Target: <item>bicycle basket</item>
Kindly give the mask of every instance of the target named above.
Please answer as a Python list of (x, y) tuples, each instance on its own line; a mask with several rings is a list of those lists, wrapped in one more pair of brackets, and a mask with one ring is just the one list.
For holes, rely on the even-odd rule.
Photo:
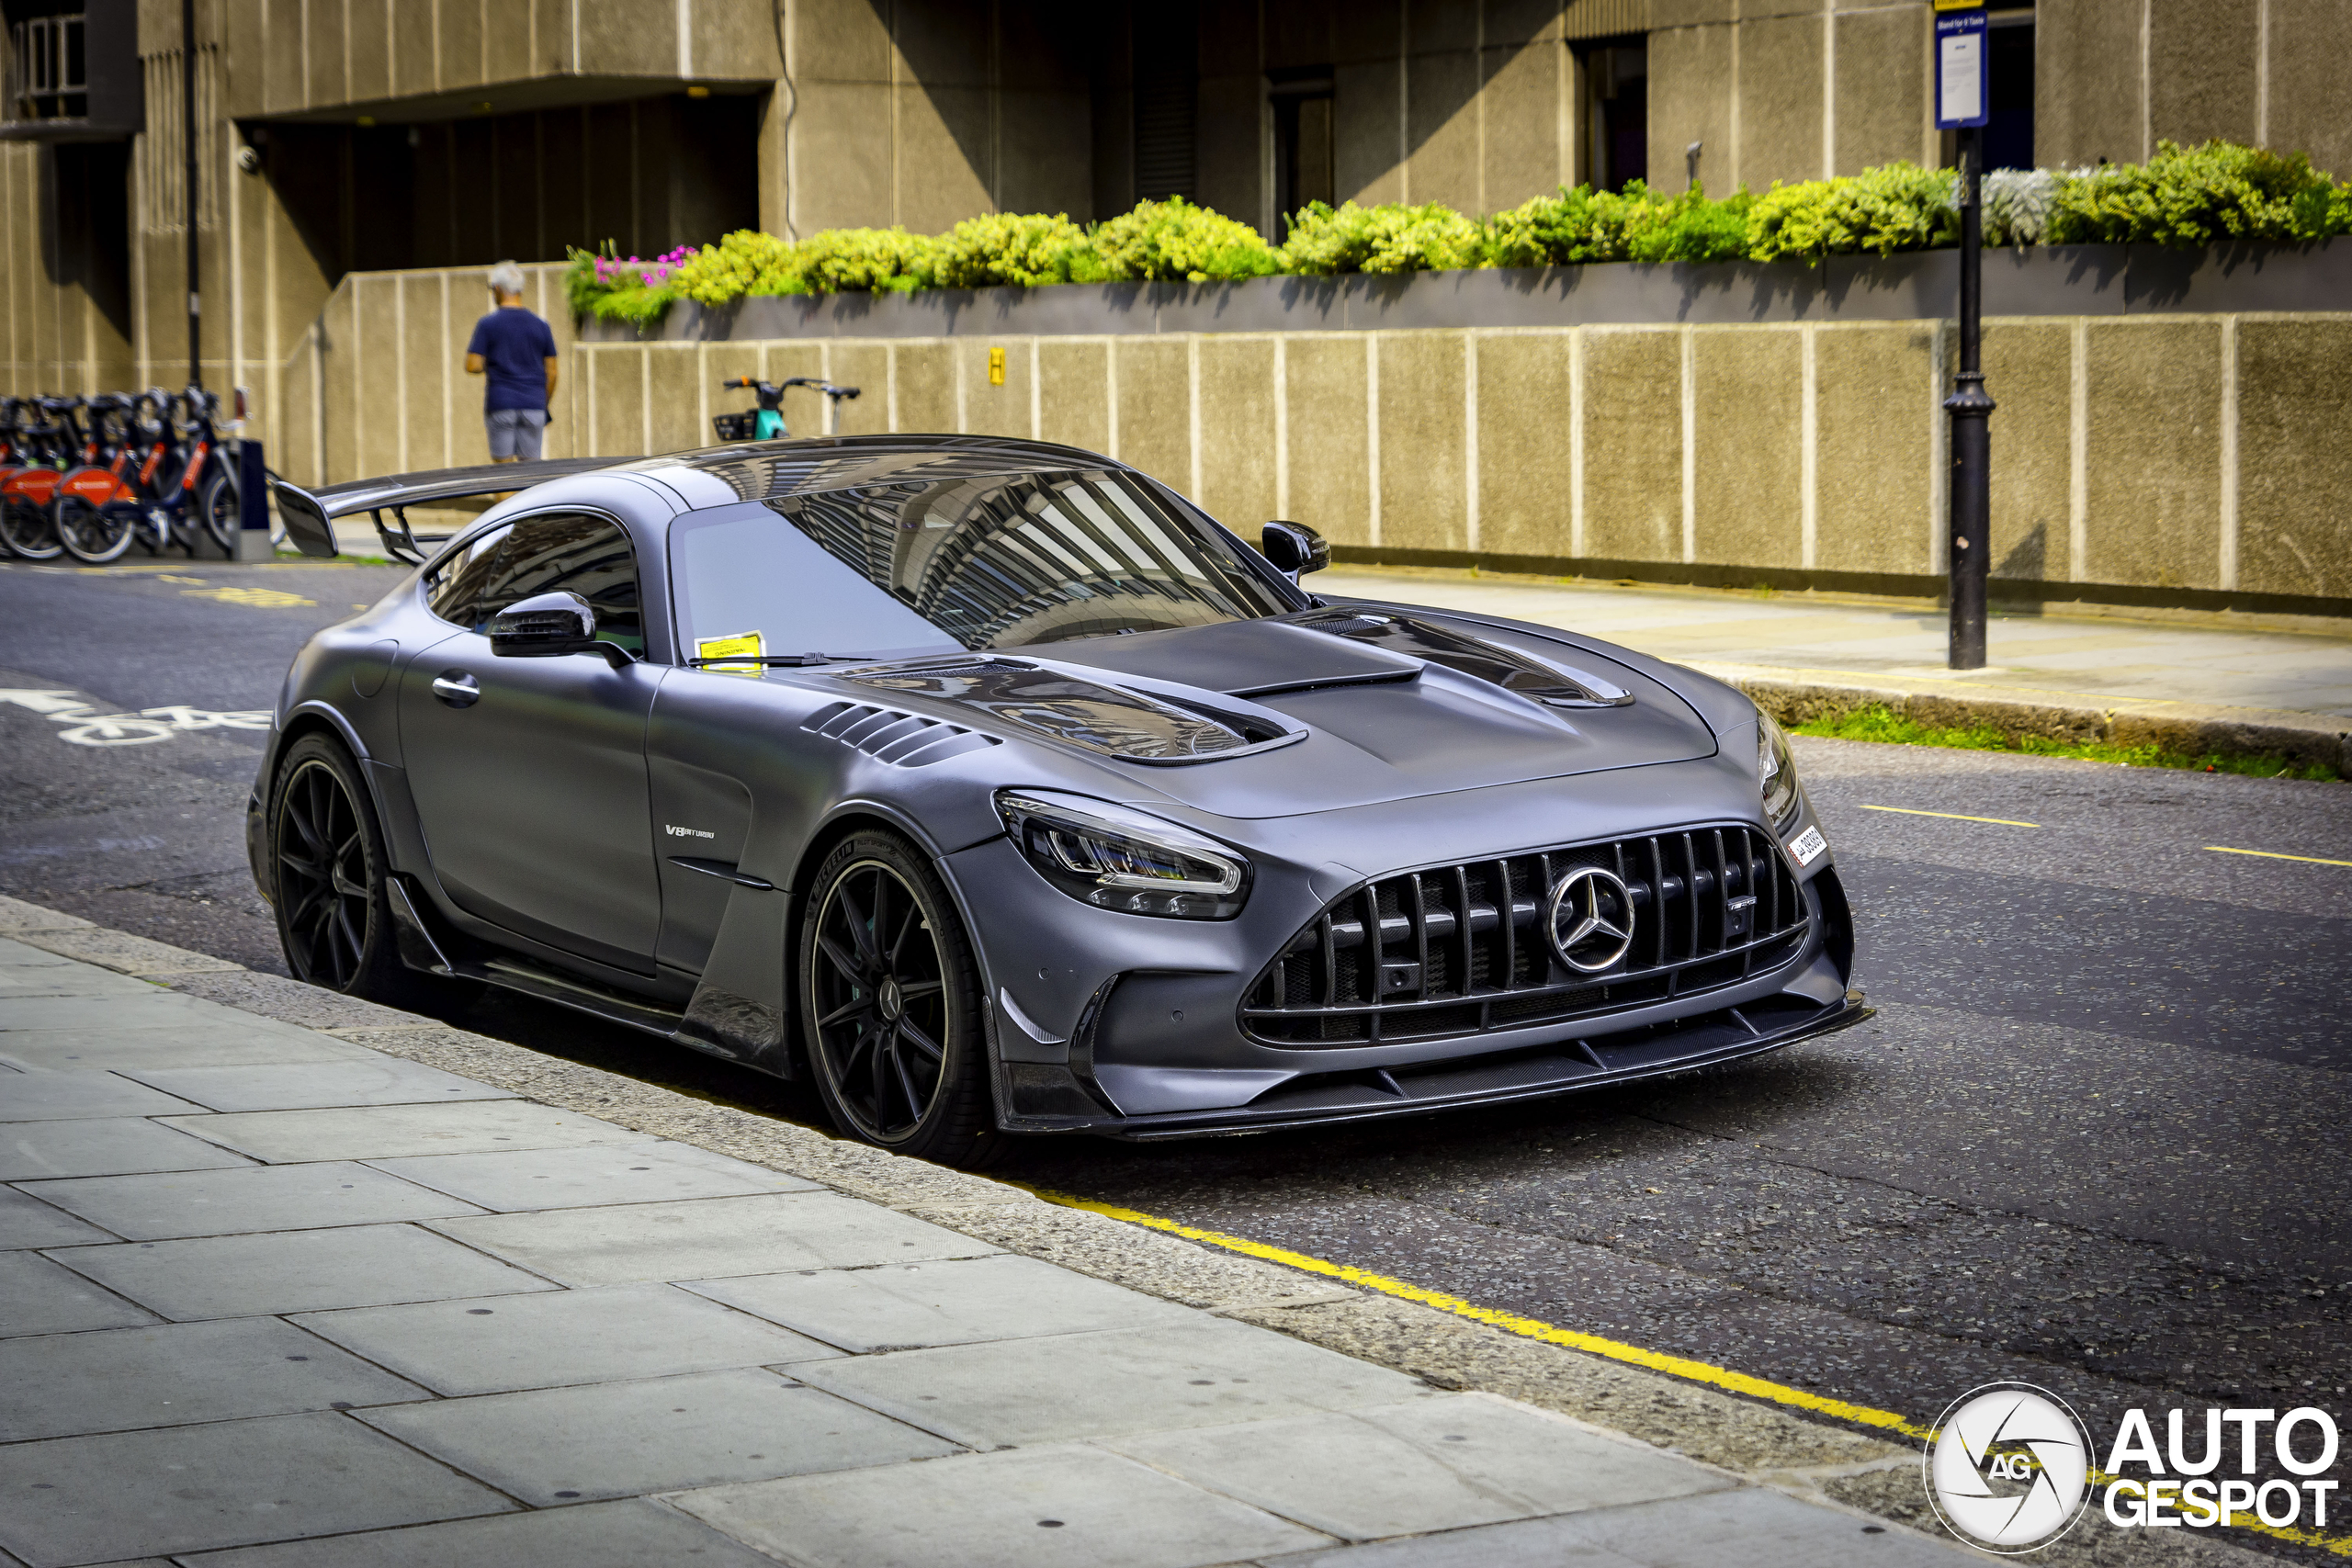
[(743, 442), (756, 439), (757, 412), (732, 412), (714, 415), (712, 422), (718, 439), (722, 443)]

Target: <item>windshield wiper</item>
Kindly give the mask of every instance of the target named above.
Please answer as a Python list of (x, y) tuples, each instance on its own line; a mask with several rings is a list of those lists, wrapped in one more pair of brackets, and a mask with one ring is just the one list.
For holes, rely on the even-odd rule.
[(808, 667), (836, 662), (857, 661), (854, 656), (835, 655), (813, 651), (800, 654), (752, 656), (729, 655), (690, 659), (684, 661), (690, 667), (760, 666), (764, 667)]

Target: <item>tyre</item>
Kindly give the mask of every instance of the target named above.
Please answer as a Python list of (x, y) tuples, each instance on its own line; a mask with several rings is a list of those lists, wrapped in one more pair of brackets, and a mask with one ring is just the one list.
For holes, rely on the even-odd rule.
[(64, 551), (57, 536), (50, 507), (12, 495), (0, 501), (0, 536), (15, 557), (39, 561), (54, 559)]
[(102, 565), (122, 557), (132, 541), (136, 514), (120, 504), (96, 506), (76, 495), (60, 494), (52, 512), (53, 531), (66, 553), (84, 564)]
[(812, 878), (801, 926), (798, 989), (804, 1040), (817, 1088), (831, 1120), (844, 1134), (902, 1154), (968, 1168), (992, 1163), (1009, 1141), (995, 1129), (977, 963), (956, 908), (925, 855), (898, 834), (876, 829), (856, 834), (832, 850)]
[(205, 532), (228, 559), (235, 559), (242, 524), (240, 488), (232, 470), (223, 466), (218, 468), (203, 482), (198, 511)]
[(400, 959), (388, 891), (389, 860), (358, 769), (339, 739), (313, 733), (289, 747), (275, 781), (267, 823), (276, 888), (276, 914), (283, 950), (294, 978), (324, 988), (414, 1010), (444, 1006), (478, 987), (437, 978), (406, 967)]

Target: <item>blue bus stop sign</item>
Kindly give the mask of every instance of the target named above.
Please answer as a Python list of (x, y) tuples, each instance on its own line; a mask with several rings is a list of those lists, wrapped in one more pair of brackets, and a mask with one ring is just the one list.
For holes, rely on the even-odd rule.
[(1935, 16), (1935, 124), (1940, 130), (1981, 127), (1987, 122), (1989, 108), (1986, 62), (1986, 16), (1982, 9), (1942, 12)]

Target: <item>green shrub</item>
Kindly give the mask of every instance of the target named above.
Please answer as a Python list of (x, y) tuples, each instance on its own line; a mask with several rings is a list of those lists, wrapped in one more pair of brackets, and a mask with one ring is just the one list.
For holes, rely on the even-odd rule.
[(1176, 197), (1165, 201), (1142, 201), (1131, 211), (1101, 223), (1092, 231), (1088, 247), (1073, 254), (1071, 275), (1074, 281), (1189, 281), (1197, 283), (1271, 275), (1282, 270), (1282, 257), (1253, 228)]
[(1897, 162), (1851, 177), (1775, 186), (1757, 198), (1748, 217), (1747, 249), (1752, 260), (1768, 261), (1783, 256), (1802, 256), (1815, 263), (1825, 255), (1870, 252), (1882, 255), (1957, 244), (1959, 229), (1954, 175), (1949, 171), (1923, 169), (1907, 162)]
[(1032, 287), (1070, 281), (1072, 258), (1089, 243), (1086, 231), (1063, 215), (998, 214), (966, 220), (933, 243), (933, 287), (965, 288), (1004, 286)]
[[(1310, 204), (1295, 215), (1289, 243), (1276, 249), (1248, 225), (1180, 198), (1148, 202), (1088, 230), (1063, 215), (999, 214), (968, 220), (935, 238), (897, 228), (824, 231), (796, 243), (748, 230), (650, 260), (571, 249), (565, 286), (574, 312), (648, 325), (681, 298), (714, 307), (743, 297), (1126, 280), (1213, 282), (1274, 275), (1394, 274), (1476, 266), (1518, 267), (1620, 261), (1694, 262), (1917, 251), (1958, 243), (1953, 173), (1897, 163), (1843, 177), (1712, 199), (1697, 187), (1671, 197), (1633, 181), (1621, 192), (1569, 187), (1478, 220), (1438, 204)], [(1984, 185), (1985, 239), (1995, 244), (2115, 243), (2196, 248), (2231, 240), (2292, 244), (2352, 233), (2352, 188), (2312, 168), (2305, 157), (2216, 141), (2188, 149), (2165, 141), (2146, 166), (1994, 172)]]
[(1680, 196), (1665, 196), (1636, 179), (1616, 193), (1582, 186), (1534, 199), (1486, 220), (1484, 250), (1485, 265), (1502, 266), (1567, 265), (1599, 261), (1681, 262), (1739, 259), (1744, 254), (1748, 214), (1756, 199), (1744, 189), (1721, 201), (1712, 200), (1696, 186)]
[(2062, 181), (2048, 228), (2051, 243), (2141, 243), (2179, 248), (2199, 248), (2231, 240), (2286, 243), (2311, 241), (2347, 231), (2346, 190), (2312, 167), (2306, 157), (2214, 141), (2190, 148), (2165, 141), (2145, 165), (2108, 165), (2077, 173)]
[(1354, 273), (1390, 274), (1464, 268), (1479, 265), (1484, 253), (1481, 225), (1438, 202), (1414, 206), (1389, 203), (1363, 208), (1351, 200), (1336, 209), (1318, 200), (1295, 214), (1290, 236), (1280, 252), (1286, 272), (1319, 276)]

